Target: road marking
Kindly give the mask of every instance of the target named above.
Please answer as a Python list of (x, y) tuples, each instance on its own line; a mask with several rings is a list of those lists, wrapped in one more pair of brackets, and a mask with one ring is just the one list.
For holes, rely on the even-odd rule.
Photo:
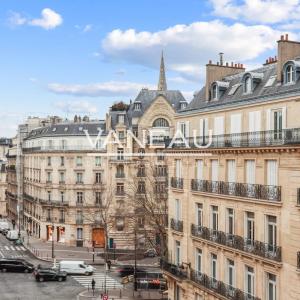
[(95, 286), (96, 289), (104, 288), (105, 282), (106, 281), (106, 287), (108, 289), (118, 289), (123, 287), (123, 286), (120, 282), (113, 278), (107, 275), (106, 274), (106, 279), (105, 281), (105, 274), (103, 273), (97, 273), (97, 272), (90, 276), (82, 275), (81, 277), (80, 275), (74, 276), (71, 277), (74, 279), (83, 286), (87, 288), (89, 286), (91, 286), (91, 282), (93, 277), (96, 283)]
[(21, 250), (26, 251), (26, 250), (27, 249), (22, 246), (20, 246)]
[(13, 246), (11, 246), (11, 250), (15, 250)]
[(4, 256), (2, 252), (0, 250), (0, 255), (1, 255), (3, 259), (4, 257)]
[(22, 250), (17, 246), (15, 246), (16, 250), (18, 251)]
[(4, 249), (9, 250), (9, 247), (7, 246), (4, 247), (6, 248)]

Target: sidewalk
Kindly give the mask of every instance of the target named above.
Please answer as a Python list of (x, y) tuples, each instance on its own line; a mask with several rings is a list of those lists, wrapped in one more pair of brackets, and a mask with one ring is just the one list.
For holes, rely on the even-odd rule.
[[(96, 255), (99, 253), (103, 253), (103, 249), (95, 249), (94, 260), (93, 259), (93, 253), (92, 248), (70, 246), (55, 242), (54, 243), (54, 255), (57, 260), (82, 260), (89, 264), (100, 265), (104, 265), (104, 259)], [(24, 242), (24, 246), (37, 258), (44, 261), (53, 261), (52, 256), (52, 242), (48, 242), (42, 241), (34, 237), (29, 237), (29, 245), (26, 238)], [(137, 261), (137, 265), (141, 267), (159, 267), (159, 260), (156, 256), (156, 258), (145, 258)], [(113, 265), (133, 265), (135, 260), (121, 261), (115, 260), (111, 260)]]

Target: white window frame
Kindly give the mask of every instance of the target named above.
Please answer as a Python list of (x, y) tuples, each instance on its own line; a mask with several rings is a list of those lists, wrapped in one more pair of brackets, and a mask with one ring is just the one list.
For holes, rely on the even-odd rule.
[[(277, 276), (275, 274), (267, 273), (266, 274), (266, 300), (276, 300), (277, 298)], [(272, 287), (273, 292), (273, 297), (271, 297), (270, 292), (269, 294), (270, 288), (271, 285)], [(271, 279), (270, 280), (270, 275), (275, 277), (275, 280)]]
[[(251, 296), (255, 296), (255, 273), (254, 268), (249, 266), (245, 266), (245, 293)], [(250, 285), (251, 283), (251, 291), (248, 290), (249, 284), (249, 279), (251, 280)], [(253, 271), (253, 272), (250, 270), (251, 268)]]
[[(226, 233), (229, 234), (234, 235), (235, 233), (235, 212), (233, 208), (226, 208)], [(230, 225), (230, 219), (232, 219), (232, 232), (229, 231)]]
[[(196, 209), (196, 213), (195, 218), (196, 218), (195, 222), (196, 226), (203, 226), (203, 204), (201, 203), (196, 203), (195, 205)], [(199, 221), (200, 219), (200, 223)]]

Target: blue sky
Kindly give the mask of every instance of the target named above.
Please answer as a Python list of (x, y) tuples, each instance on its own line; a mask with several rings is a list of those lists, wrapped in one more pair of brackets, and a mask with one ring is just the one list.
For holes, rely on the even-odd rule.
[(169, 89), (180, 89), (190, 101), (194, 91), (201, 89), (205, 76), (205, 65), (209, 59), (216, 61), (220, 51), (225, 52), (225, 60), (243, 63), (249, 68), (258, 67), (267, 57), (276, 55), (276, 41), (282, 33), (289, 33), (292, 39), (298, 39), (300, 20), (300, 5), (298, 0), (171, 0), (118, 0), (104, 1), (80, 0), (74, 1), (0, 0), (0, 33), (1, 39), (0, 72), (1, 92), (0, 97), (1, 111), (0, 136), (12, 136), (15, 132), (16, 125), (30, 115), (44, 116), (54, 114), (69, 118), (76, 114), (84, 114), (103, 119), (107, 110), (112, 103), (118, 100), (128, 101), (136, 96), (140, 88), (146, 86), (150, 88), (157, 85), (160, 54), (164, 49)]

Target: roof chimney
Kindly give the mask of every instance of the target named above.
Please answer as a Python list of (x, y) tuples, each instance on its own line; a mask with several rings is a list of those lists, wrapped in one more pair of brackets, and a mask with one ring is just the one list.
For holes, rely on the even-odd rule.
[(288, 34), (285, 35), (285, 40), (288, 41)]
[(220, 52), (219, 55), (220, 61), (220, 65), (223, 65), (223, 57), (224, 53)]

